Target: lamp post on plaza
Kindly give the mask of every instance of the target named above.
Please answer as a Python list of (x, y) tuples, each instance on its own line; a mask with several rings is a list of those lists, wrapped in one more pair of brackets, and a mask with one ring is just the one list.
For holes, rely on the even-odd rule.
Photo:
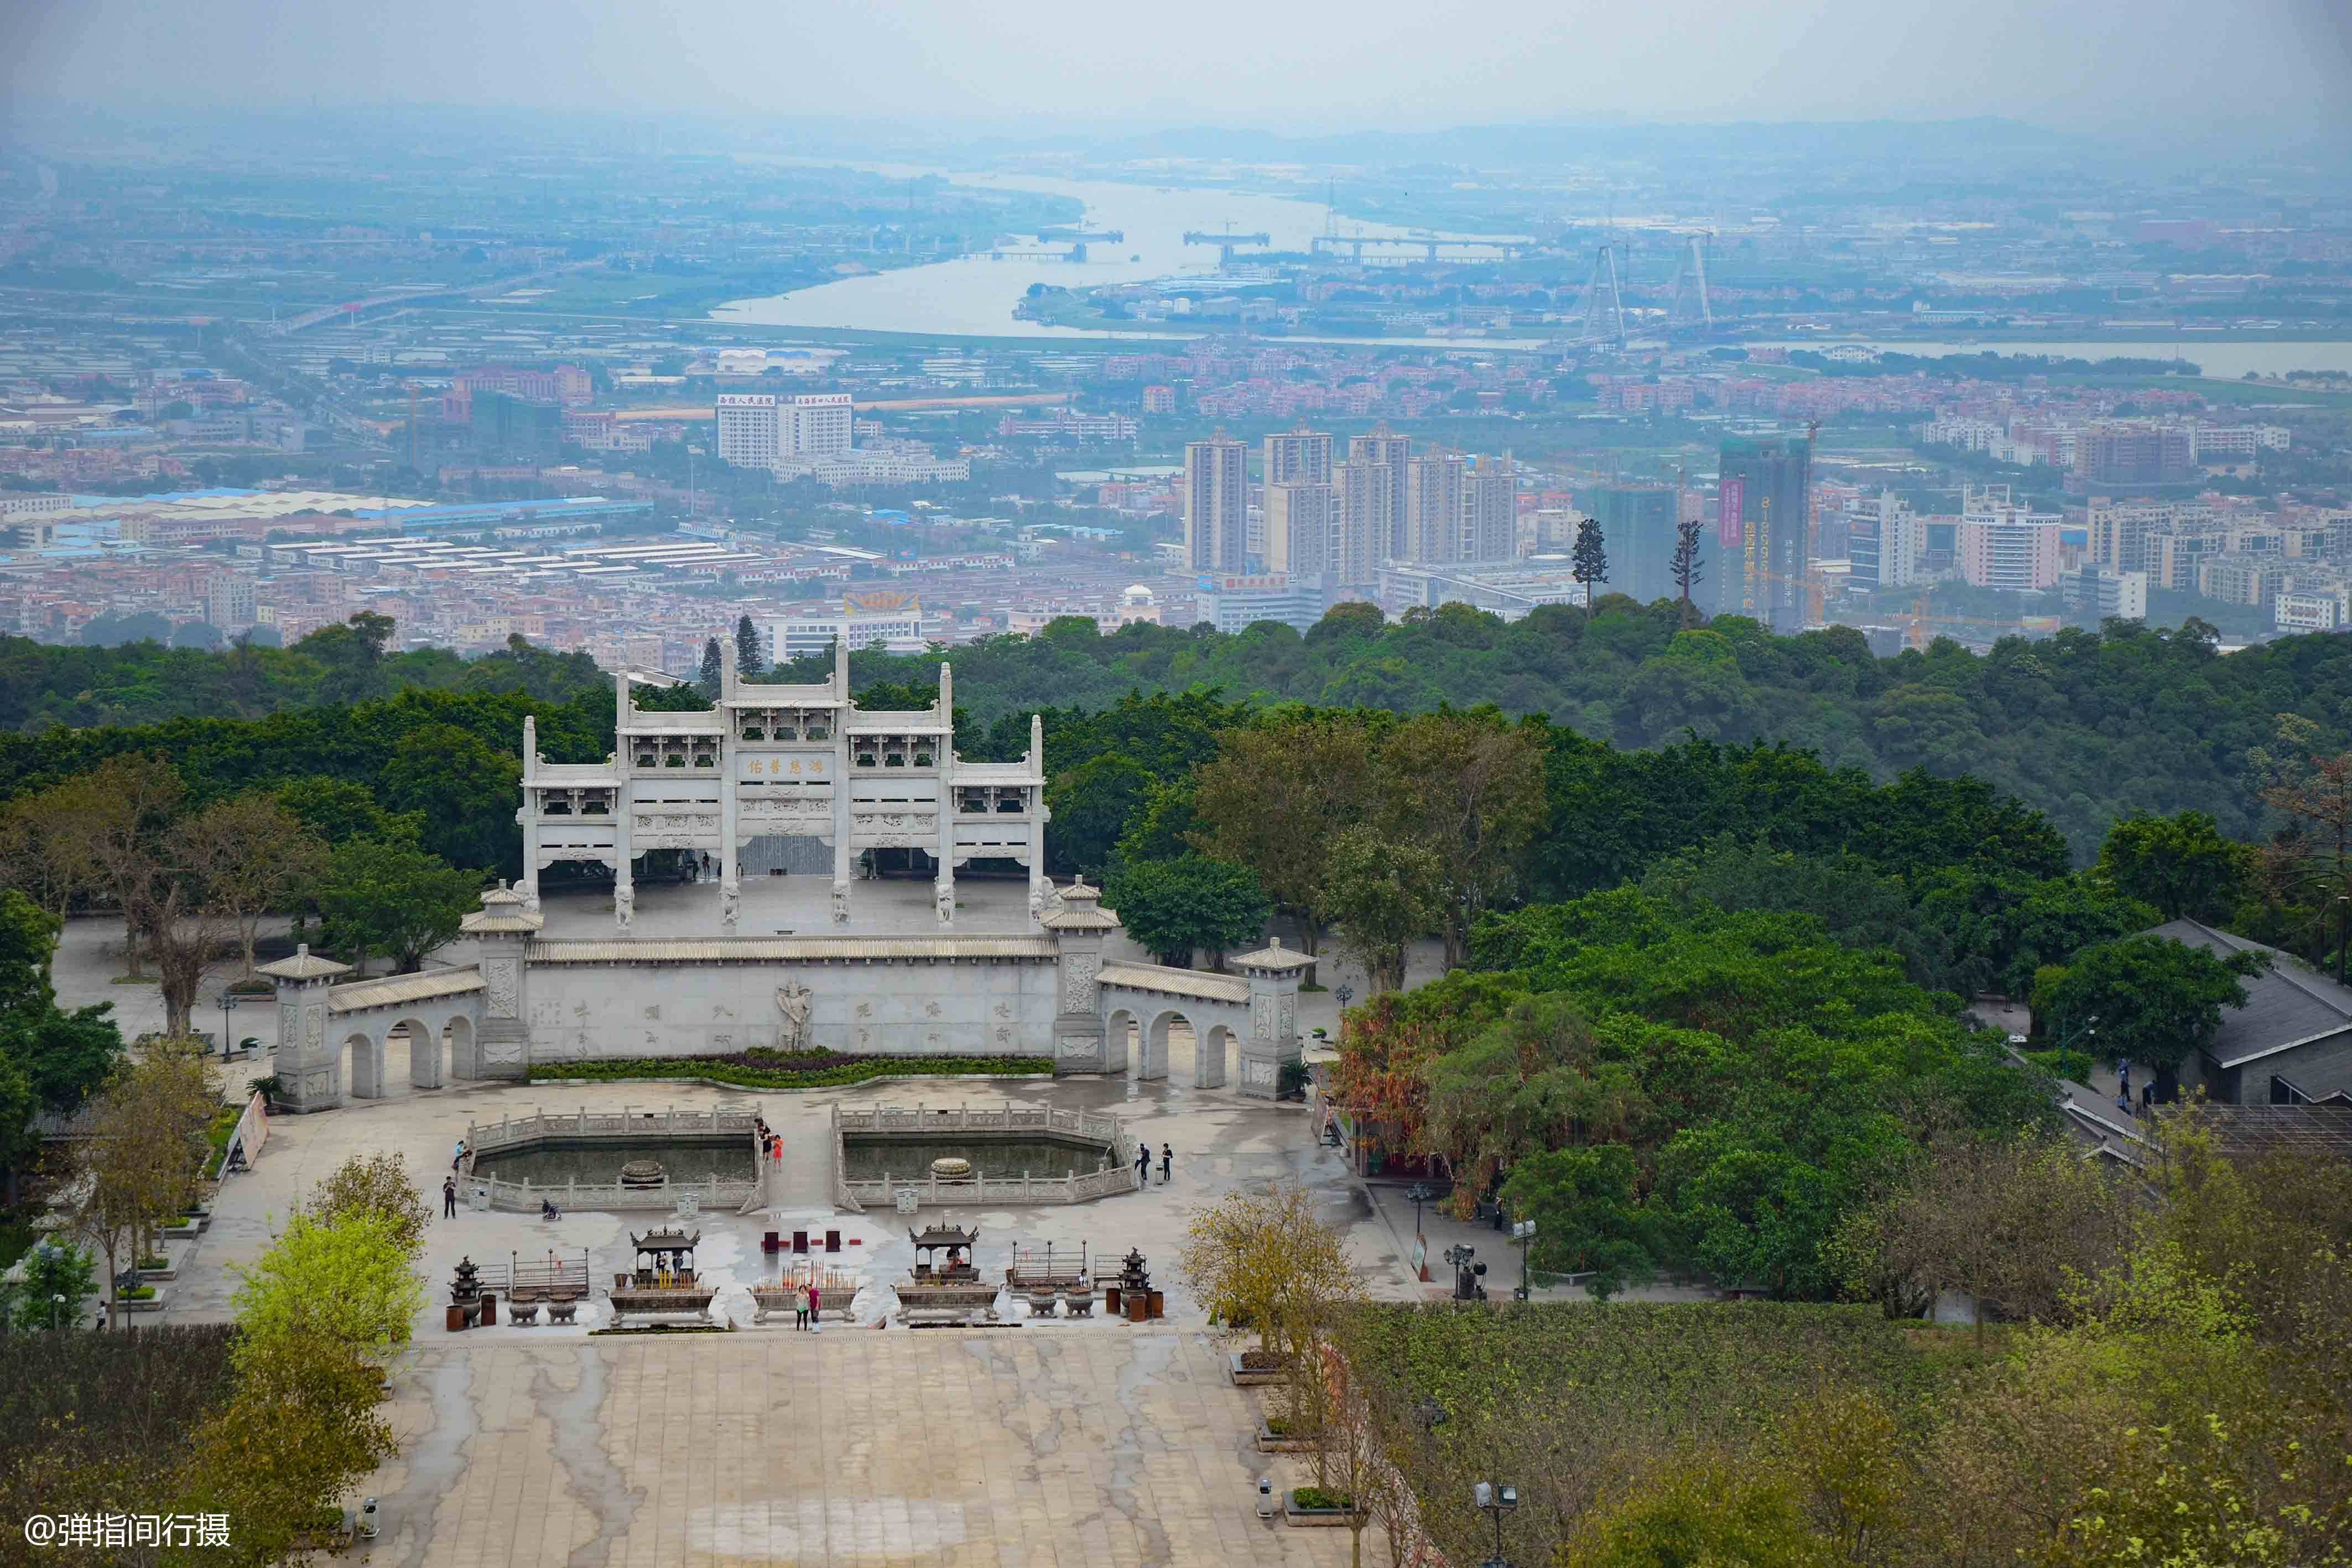
[(229, 1061), (232, 1046), (230, 1036), (230, 1014), (238, 1003), (238, 998), (230, 993), (225, 985), (218, 998), (223, 1019), (221, 1031), (222, 1054), (224, 1061)]
[(1423, 1232), (1422, 1216), (1423, 1204), (1435, 1196), (1433, 1190), (1424, 1182), (1416, 1181), (1408, 1190), (1406, 1197), (1415, 1204), (1415, 1239), (1414, 1260), (1418, 1278), (1425, 1283), (1429, 1278), (1425, 1257), (1425, 1239)]
[(1494, 1557), (1482, 1564), (1478, 1568), (1511, 1568), (1504, 1555), (1503, 1521), (1505, 1514), (1515, 1510), (1519, 1500), (1515, 1486), (1480, 1481), (1474, 1486), (1474, 1506), (1491, 1516), (1495, 1525), (1496, 1545)]
[(1531, 1293), (1528, 1260), (1531, 1245), (1536, 1234), (1537, 1222), (1532, 1219), (1513, 1222), (1511, 1234), (1514, 1240), (1519, 1244), (1522, 1251), (1522, 1280), (1516, 1292), (1517, 1299), (1523, 1302), (1530, 1300)]

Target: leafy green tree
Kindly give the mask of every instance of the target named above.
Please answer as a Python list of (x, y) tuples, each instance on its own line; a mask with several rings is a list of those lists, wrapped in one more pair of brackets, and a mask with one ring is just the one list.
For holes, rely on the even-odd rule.
[(384, 668), (384, 651), (395, 626), (391, 618), (364, 610), (351, 616), (343, 625), (323, 627), (299, 640), (294, 648), (326, 667), (318, 689), (320, 701), (350, 704), (383, 695), (389, 685)]
[(38, 1243), (24, 1257), (24, 1278), (15, 1301), (14, 1326), (20, 1332), (36, 1332), (55, 1327), (76, 1327), (86, 1322), (87, 1303), (97, 1291), (97, 1263), (91, 1253), (52, 1237)]
[(520, 873), (520, 847), (511, 815), (520, 796), (521, 764), (517, 758), (488, 746), (467, 730), (450, 724), (427, 724), (400, 737), (386, 758), (380, 788), (394, 810), (423, 819), (425, 847), (454, 865), (502, 869), (510, 874)]
[(1092, 758), (1067, 771), (1049, 776), (1046, 793), (1053, 823), (1047, 839), (1048, 852), (1062, 869), (1101, 877), (1127, 826), (1140, 811), (1153, 787), (1153, 775), (1123, 754), (1112, 752)]
[(1370, 989), (1376, 993), (1402, 988), (1410, 944), (1444, 929), (1447, 915), (1445, 869), (1437, 852), (1423, 845), (1390, 840), (1370, 826), (1360, 826), (1340, 831), (1330, 841), (1318, 893), (1318, 917), (1336, 926), (1339, 950), (1365, 967)]
[(410, 1177), (401, 1154), (378, 1154), (371, 1156), (351, 1155), (313, 1189), (302, 1210), (320, 1224), (331, 1225), (348, 1216), (379, 1217), (390, 1222), (394, 1245), (412, 1260), (421, 1252), (424, 1232), (432, 1218), (432, 1211)]
[(1167, 964), (1189, 967), (1196, 948), (1217, 954), (1255, 942), (1261, 935), (1271, 906), (1254, 874), (1245, 869), (1194, 853), (1170, 860), (1147, 862), (1122, 867), (1106, 884), (1107, 903), (1117, 912), (1129, 935)]
[(2100, 852), (2095, 874), (2121, 894), (2153, 906), (2164, 921), (2188, 917), (2209, 923), (2227, 919), (2252, 881), (2253, 853), (2249, 846), (2224, 839), (2210, 814), (2190, 810), (2168, 818), (2135, 814), (2120, 821), (2109, 831)]
[(465, 915), (477, 907), (482, 877), (477, 873), (451, 867), (431, 854), (412, 845), (360, 839), (339, 845), (331, 852), (317, 894), (331, 941), (363, 961), (372, 955), (394, 957), (399, 973), (415, 972), (427, 954), (457, 936)]
[(276, 787), (275, 798), (303, 829), (332, 846), (361, 837), (389, 842), (415, 842), (421, 838), (424, 823), (419, 814), (388, 812), (372, 789), (345, 779), (316, 775), (291, 780)]
[(1374, 747), (1368, 728), (1351, 716), (1279, 715), (1265, 725), (1226, 731), (1216, 758), (1201, 766), (1194, 778), (1193, 810), (1204, 825), (1193, 836), (1202, 852), (1254, 869), (1277, 909), (1296, 920), (1302, 949), (1311, 956), (1317, 950), (1322, 878), (1332, 836), (1359, 821), (1374, 804)]
[(1647, 1276), (1653, 1265), (1655, 1226), (1641, 1207), (1636, 1195), (1637, 1167), (1632, 1150), (1618, 1143), (1595, 1146), (1552, 1149), (1533, 1155), (1515, 1166), (1498, 1195), (1506, 1211), (1516, 1218), (1535, 1220), (1538, 1227), (1529, 1262), (1549, 1270), (1590, 1273), (1587, 1288), (1595, 1300), (1604, 1301)]
[(1418, 844), (1436, 854), (1444, 876), (1445, 917), (1441, 928), (1447, 968), (1462, 962), (1469, 925), (1513, 887), (1524, 852), (1544, 820), (1546, 803), (1542, 757), (1528, 731), (1505, 724), (1496, 711), (1483, 711), (1421, 715), (1399, 726), (1382, 747), (1380, 770), (1386, 792), (1385, 827), (1391, 838)]
[(2226, 958), (2175, 940), (2143, 936), (2096, 945), (2077, 954), (2052, 991), (2051, 1004), (2071, 1030), (2078, 1025), (2095, 1026), (2095, 1050), (2109, 1061), (2123, 1060), (2155, 1071), (2157, 1096), (2168, 1103), (2176, 1095), (2178, 1068), (2209, 1041), (2222, 1023), (2222, 1008), (2242, 1007), (2248, 998), (2242, 979), (2262, 973), (2265, 965), (2260, 955), (2235, 952)]
[(1586, 1537), (1561, 1559), (1586, 1568), (1698, 1568), (1702, 1565), (1738, 1564), (1742, 1568), (1832, 1568), (1845, 1559), (1807, 1521), (1791, 1489), (1778, 1477), (1759, 1476), (1721, 1463), (1662, 1467), (1650, 1482), (1592, 1521)]
[(290, 1215), (277, 1240), (251, 1267), (241, 1270), (233, 1302), (243, 1338), (236, 1356), (241, 1365), (290, 1339), (322, 1340), (381, 1363), (410, 1341), (414, 1318), (425, 1304), (424, 1285), (414, 1270), (402, 1221), (386, 1213), (354, 1209), (321, 1218), (299, 1211)]

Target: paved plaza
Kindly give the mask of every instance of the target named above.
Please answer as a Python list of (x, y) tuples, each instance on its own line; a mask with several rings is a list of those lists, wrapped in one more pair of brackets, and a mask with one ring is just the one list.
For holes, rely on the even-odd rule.
[[(1404, 1300), (1435, 1294), (1409, 1268), (1410, 1218), (1377, 1208), (1335, 1152), (1318, 1145), (1308, 1111), (1194, 1086), (1185, 1039), (1174, 1044), (1167, 1080), (913, 1081), (786, 1094), (665, 1082), (410, 1085), (404, 1051), (392, 1051), (386, 1097), (315, 1115), (276, 1117), (256, 1168), (222, 1186), (210, 1230), (180, 1250), (161, 1322), (226, 1321), (240, 1266), (258, 1257), (310, 1188), (352, 1155), (399, 1154), (435, 1205), (422, 1266), (429, 1298), (394, 1377), (392, 1415), (404, 1451), (362, 1490), (381, 1498), (385, 1529), (372, 1563), (465, 1568), (477, 1564), (1277, 1564), (1345, 1562), (1345, 1531), (1292, 1529), (1255, 1518), (1256, 1478), (1283, 1489), (1312, 1479), (1307, 1456), (1258, 1454), (1252, 1441), (1265, 1395), (1231, 1386), (1220, 1342), (1174, 1272), (1189, 1218), (1226, 1191), (1283, 1181), (1309, 1188), (1376, 1297)], [(593, 1281), (634, 1264), (628, 1236), (656, 1215), (440, 1213), (439, 1184), (467, 1126), (538, 1111), (709, 1108), (751, 1103), (787, 1140), (829, 1136), (831, 1106), (1044, 1104), (1113, 1115), (1156, 1154), (1149, 1187), (1090, 1204), (922, 1211), (982, 1227), (981, 1268), (994, 1276), (1014, 1245), (1146, 1255), (1169, 1314), (1158, 1323), (1026, 1319), (992, 1329), (832, 1327), (814, 1336), (753, 1320), (749, 1284), (777, 1276), (761, 1232), (840, 1229), (845, 1248), (835, 1262), (877, 1284), (902, 1278), (914, 1259), (903, 1216), (812, 1209), (699, 1215), (698, 1268), (724, 1287), (713, 1309), (728, 1333), (590, 1337), (610, 1319), (601, 1300), (574, 1324), (446, 1331), (442, 1303), (459, 1259), (495, 1265), (585, 1249)], [(72, 921), (55, 970), (63, 1005), (111, 1000), (128, 1035), (162, 1027), (153, 985), (118, 985), (120, 925)], [(746, 884), (745, 934), (821, 928), (824, 889), (815, 878)], [(638, 894), (636, 936), (706, 934), (717, 922), (715, 886), (646, 885)], [(860, 883), (856, 929), (914, 935), (935, 927), (928, 883)], [(961, 929), (1024, 929), (1024, 888), (976, 880), (960, 884)], [(264, 998), (229, 1015), (227, 1037), (257, 1036), (266, 1054), (227, 1069), (227, 1093), (269, 1071), (278, 1010)], [(610, 931), (607, 897), (550, 890), (548, 935), (590, 936)], [(1338, 1022), (1334, 998), (1303, 996), (1301, 1030)], [(856, 1304), (870, 1319), (888, 1299), (868, 1290)], [(1172, 1149), (1172, 1180), (1160, 1183), (1156, 1155)], [(436, 956), (462, 964), (474, 956), (461, 942)], [(219, 1031), (221, 1013), (207, 1006), (197, 1027)]]

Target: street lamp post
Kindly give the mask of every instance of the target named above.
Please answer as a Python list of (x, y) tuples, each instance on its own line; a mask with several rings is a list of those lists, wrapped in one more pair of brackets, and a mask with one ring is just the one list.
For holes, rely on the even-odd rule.
[(1415, 1205), (1415, 1263), (1418, 1278), (1425, 1283), (1429, 1278), (1425, 1256), (1425, 1239), (1423, 1232), (1423, 1205), (1435, 1195), (1425, 1182), (1415, 1182), (1409, 1189), (1406, 1195)]
[(1515, 1510), (1518, 1502), (1516, 1486), (1481, 1481), (1474, 1486), (1474, 1500), (1475, 1507), (1490, 1515), (1495, 1525), (1496, 1545), (1493, 1558), (1481, 1564), (1479, 1568), (1511, 1568), (1504, 1554), (1503, 1521), (1505, 1514)]
[(232, 1046), (230, 1035), (230, 1014), (238, 1003), (238, 998), (233, 995), (224, 987), (218, 998), (223, 1017), (221, 1035), (222, 1054), (224, 1061), (229, 1061)]
[(1355, 993), (1352, 984), (1343, 981), (1333, 987), (1333, 993), (1339, 1009), (1338, 1039), (1344, 1042), (1345, 1030), (1345, 1011)]
[(1528, 1259), (1538, 1223), (1533, 1219), (1513, 1222), (1511, 1238), (1519, 1244), (1522, 1251), (1522, 1280), (1516, 1292), (1517, 1301), (1527, 1301), (1531, 1299), (1530, 1279), (1528, 1266)]
[(1454, 1300), (1469, 1301), (1484, 1299), (1484, 1289), (1477, 1280), (1486, 1272), (1486, 1264), (1475, 1262), (1475, 1249), (1466, 1245), (1457, 1244), (1447, 1250), (1444, 1257), (1454, 1271)]

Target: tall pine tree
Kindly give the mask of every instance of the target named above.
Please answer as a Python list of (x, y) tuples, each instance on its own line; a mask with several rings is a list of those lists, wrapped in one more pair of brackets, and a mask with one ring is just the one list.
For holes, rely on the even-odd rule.
[(759, 674), (764, 668), (759, 635), (750, 616), (746, 613), (740, 617), (735, 632), (739, 674), (746, 678)]
[(1699, 553), (1701, 524), (1696, 518), (1685, 518), (1677, 523), (1677, 543), (1670, 560), (1671, 575), (1685, 605), (1692, 604), (1692, 590), (1704, 577), (1704, 567)]
[(1607, 582), (1608, 570), (1602, 530), (1597, 519), (1587, 517), (1579, 522), (1571, 555), (1571, 578), (1585, 588), (1585, 602), (1589, 609), (1593, 598), (1593, 585)]
[(722, 675), (722, 655), (719, 642), (715, 636), (707, 641), (700, 664), (699, 684), (705, 695), (715, 700), (719, 693)]

